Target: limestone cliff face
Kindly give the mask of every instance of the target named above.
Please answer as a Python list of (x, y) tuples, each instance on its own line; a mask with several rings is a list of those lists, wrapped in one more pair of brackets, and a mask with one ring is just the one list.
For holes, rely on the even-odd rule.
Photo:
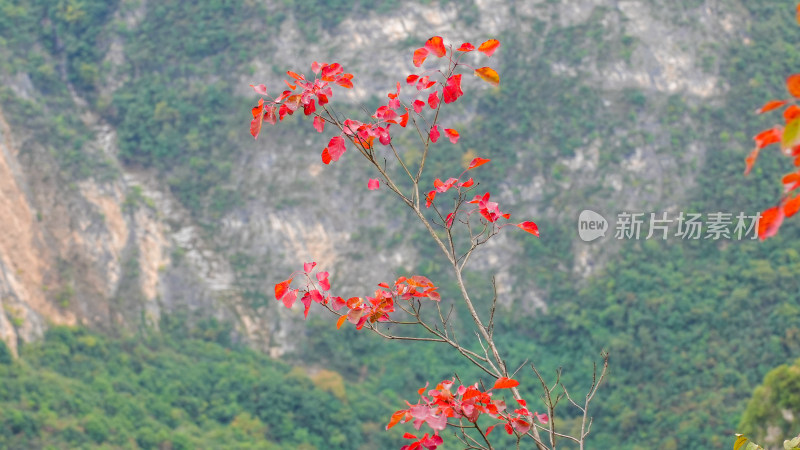
[[(0, 337), (16, 352), (18, 342), (37, 339), (50, 324), (84, 324), (111, 331), (145, 325), (155, 326), (164, 311), (186, 310), (236, 323), (241, 338), (276, 355), (292, 348), (285, 338), (293, 329), (285, 309), (248, 300), (242, 293), (252, 288), (268, 294), (275, 280), (309, 260), (340, 269), (341, 288), (362, 291), (391, 276), (396, 268), (412, 268), (418, 261), (414, 248), (373, 249), (359, 240), (351, 219), (368, 209), (374, 222), (386, 224), (388, 234), (404, 227), (359, 186), (340, 187), (341, 169), (322, 168), (315, 151), (306, 159), (289, 156), (316, 143), (285, 143), (265, 138), (244, 150), (234, 169), (238, 189), (247, 193), (245, 204), (218, 219), (219, 229), (210, 236), (180, 204), (155, 172), (123, 165), (118, 158), (116, 130), (71, 89), (75, 112), (94, 135), (86, 150), (110, 160), (118, 177), (74, 180), (60, 172), (51, 151), (37, 143), (39, 130), (9, 126), (0, 109)], [(299, 53), (340, 60), (364, 82), (347, 95), (355, 103), (392, 86), (398, 76), (413, 71), (407, 48), (437, 33), (456, 43), (510, 31), (536, 39), (555, 29), (597, 21), (608, 40), (626, 36), (631, 43), (627, 54), (578, 66), (565, 59), (549, 61), (555, 76), (584, 76), (612, 105), (615, 92), (634, 87), (654, 96), (676, 94), (712, 102), (725, 92), (725, 85), (703, 59), (705, 50), (742, 37), (736, 33), (745, 19), (716, 0), (706, 0), (693, 11), (672, 11), (654, 2), (605, 0), (525, 1), (475, 0), (469, 20), (455, 3), (405, 3), (401, 10), (383, 14), (358, 10), (331, 30), (320, 30), (321, 40), (305, 44), (293, 16), (287, 16), (274, 38), (274, 53), (251, 62), (251, 73), (231, 76), (243, 95), (252, 95), (247, 85), (256, 82), (281, 83), (271, 67), (295, 67)], [(564, 167), (570, 181), (553, 180), (548, 174), (533, 174), (521, 188), (501, 187), (500, 200), (523, 206), (514, 215), (532, 217), (578, 214), (558, 207), (560, 193), (543, 203), (543, 186), (554, 186), (566, 193), (597, 182), (607, 185), (612, 196), (604, 201), (621, 205), (676, 202), (691, 184), (694, 173), (680, 169), (687, 160), (702, 160), (704, 149), (699, 143), (669, 154), (658, 151), (658, 138), (622, 158), (611, 173), (597, 174), (599, 155), (615, 142), (591, 141), (571, 157), (553, 162)], [(519, 256), (514, 240), (499, 238), (486, 250), (485, 269), (497, 268), (498, 287), (505, 303), (514, 302), (515, 289), (536, 292), (525, 280), (517, 280), (498, 262)], [(125, 62), (125, 41), (113, 34), (105, 60), (108, 70), (100, 94), (107, 96), (126, 85), (118, 70)], [(19, 97), (36, 102), (42, 98), (25, 73), (0, 73), (0, 79)], [(582, 277), (592, 272), (597, 256), (588, 246), (576, 250), (572, 269)], [(137, 27), (149, 3), (136, 1), (117, 14), (128, 27)], [(542, 54), (542, 39), (532, 41), (529, 54), (496, 54), (496, 62), (509, 57), (531, 62)], [(675, 179), (682, 188), (651, 191), (638, 181)], [(645, 111), (633, 126), (656, 129), (655, 119)], [(532, 309), (546, 307), (547, 299), (536, 297)], [(467, 123), (476, 113), (465, 107), (462, 119)], [(277, 207), (279, 199), (301, 206)], [(234, 267), (233, 261), (246, 261), (244, 269)], [(533, 23), (542, 23), (544, 28), (532, 31)]]

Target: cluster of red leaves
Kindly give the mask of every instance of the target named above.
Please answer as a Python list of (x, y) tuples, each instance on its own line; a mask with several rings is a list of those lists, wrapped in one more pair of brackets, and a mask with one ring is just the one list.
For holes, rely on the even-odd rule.
[[(407, 126), (411, 109), (420, 116), (425, 106), (438, 111), (441, 101), (448, 105), (463, 95), (461, 86), (462, 74), (452, 74), (456, 66), (461, 65), (457, 60), (461, 55), (475, 50), (475, 46), (465, 42), (454, 52), (451, 45), (446, 47), (441, 36), (434, 36), (428, 40), (424, 46), (414, 52), (413, 61), (418, 68), (431, 53), (440, 59), (447, 56), (453, 70), (442, 82), (435, 81), (428, 75), (411, 74), (406, 79), (407, 84), (414, 86), (419, 94), (437, 86), (441, 87), (427, 94), (427, 102), (417, 98), (407, 107), (400, 99), (401, 83), (397, 83), (396, 91), (388, 94), (388, 103), (380, 106), (372, 116), (373, 122), (367, 124), (349, 118), (341, 124), (342, 132), (330, 140), (327, 147), (322, 151), (322, 161), (326, 164), (336, 161), (346, 152), (346, 138), (365, 151), (371, 151), (376, 138), (382, 145), (389, 145), (391, 141), (391, 125)], [(313, 126), (320, 133), (324, 131), (326, 120), (317, 110), (316, 104), (324, 107), (333, 95), (330, 83), (351, 89), (353, 74), (345, 73), (340, 63), (328, 64), (315, 62), (311, 65), (313, 73), (320, 75), (312, 81), (292, 71), (287, 72), (292, 81), (283, 80), (289, 88), (278, 97), (272, 100), (261, 98), (252, 110), (253, 118), (250, 125), (250, 133), (257, 139), (264, 122), (275, 124), (287, 115), (291, 115), (302, 106), (305, 115), (314, 115)], [(499, 75), (491, 67), (482, 67), (472, 71), (475, 75), (494, 85), (499, 84)], [(490, 57), (501, 44), (495, 38), (480, 44), (477, 50)], [(436, 143), (441, 135), (440, 125), (434, 122), (427, 132), (431, 142)], [(446, 137), (454, 144), (458, 141), (459, 131), (448, 128), (443, 130)], [(267, 98), (267, 88), (262, 84), (250, 86), (259, 94)], [(376, 184), (370, 184), (370, 189), (377, 189)]]
[(761, 149), (773, 144), (780, 144), (781, 151), (784, 155), (793, 159), (796, 171), (783, 176), (784, 193), (778, 205), (771, 207), (762, 213), (758, 223), (758, 235), (761, 240), (774, 236), (778, 231), (784, 219), (792, 216), (800, 210), (800, 196), (796, 195), (796, 190), (800, 185), (800, 107), (796, 104), (800, 94), (800, 74), (794, 74), (787, 78), (786, 85), (791, 98), (787, 99), (769, 101), (755, 112), (759, 114), (774, 110), (786, 106), (783, 112), (784, 126), (779, 125), (763, 131), (754, 137), (755, 147), (745, 160), (746, 165), (745, 176), (749, 173), (755, 163)]
[(329, 305), (332, 310), (337, 311), (347, 307), (347, 312), (342, 313), (336, 324), (338, 330), (346, 320), (355, 324), (357, 329), (361, 329), (367, 323), (383, 322), (390, 320), (389, 313), (394, 312), (394, 304), (395, 300), (405, 301), (426, 298), (432, 301), (440, 301), (440, 295), (436, 286), (425, 276), (399, 277), (392, 286), (386, 283), (380, 283), (373, 297), (352, 297), (347, 299), (330, 295), (329, 272), (317, 272), (314, 277), (316, 282), (311, 278), (311, 273), (315, 266), (316, 262), (304, 263), (303, 274), (306, 280), (304, 288), (290, 288), (297, 272), (293, 274), (290, 278), (275, 285), (275, 297), (288, 308), (292, 307), (301, 293), (301, 301), (304, 306), (304, 315), (306, 319), (312, 302)]
[[(274, 125), (278, 120), (282, 121), (287, 114), (291, 115), (302, 106), (305, 115), (315, 114), (316, 104), (323, 105), (328, 103), (332, 94), (331, 83), (347, 88), (353, 88), (352, 80), (353, 75), (345, 72), (339, 63), (328, 64), (314, 62), (311, 66), (312, 72), (320, 76), (313, 81), (307, 80), (304, 75), (290, 71), (286, 72), (295, 82), (284, 81), (289, 88), (276, 98), (266, 102), (261, 97), (256, 107), (252, 108), (253, 118), (250, 125), (250, 131), (254, 138), (258, 137), (264, 121)], [(268, 95), (265, 84), (250, 85), (257, 93), (265, 97)], [(314, 124), (320, 131), (325, 122), (319, 122), (315, 117)], [(298, 88), (302, 88), (299, 93), (294, 93)]]
[[(425, 199), (427, 209), (432, 206), (436, 197), (437, 193), (444, 193), (453, 187), (460, 193), (462, 189), (469, 188), (474, 185), (474, 180), (470, 178), (462, 183), (461, 178), (468, 171), (490, 162), (490, 159), (475, 157), (458, 178), (450, 178), (444, 182), (437, 178), (434, 182), (434, 189), (428, 192)], [(477, 195), (466, 203), (478, 205), (477, 211), (490, 223), (495, 223), (501, 218), (510, 219), (510, 214), (500, 212), (499, 205), (495, 202), (489, 201), (490, 193), (486, 192), (483, 196)], [(513, 225), (538, 237), (539, 233), (538, 227), (534, 222), (528, 221)], [(446, 216), (445, 223), (447, 228), (451, 228), (457, 212), (451, 212)], [(476, 210), (467, 213), (468, 215)]]
[[(534, 424), (534, 417), (542, 423), (547, 423), (549, 419), (546, 414), (531, 413), (527, 408), (524, 400), (517, 400), (520, 407), (511, 412), (507, 412), (505, 400), (493, 399), (493, 390), (507, 389), (519, 386), (519, 381), (504, 377), (497, 380), (491, 389), (484, 392), (479, 389), (478, 384), (467, 386), (460, 385), (453, 391), (455, 380), (445, 380), (426, 393), (427, 385), (419, 390), (420, 400), (414, 405), (407, 402), (408, 408), (394, 412), (386, 428), (388, 429), (399, 423), (413, 422), (413, 425), (418, 431), (424, 423), (434, 431), (432, 437), (427, 433), (421, 438), (409, 433), (404, 434), (405, 439), (415, 439), (413, 443), (402, 447), (402, 450), (414, 450), (423, 447), (430, 450), (436, 449), (443, 442), (438, 433), (446, 428), (449, 419), (465, 419), (474, 424), (482, 414), (505, 423), (505, 428), (508, 434), (517, 433), (524, 436)], [(487, 436), (499, 424), (495, 424), (486, 429)]]

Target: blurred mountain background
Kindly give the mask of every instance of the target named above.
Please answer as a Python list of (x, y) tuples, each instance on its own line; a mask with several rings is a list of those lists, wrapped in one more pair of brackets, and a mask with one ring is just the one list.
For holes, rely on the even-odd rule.
[[(264, 83), (272, 95), (281, 91), (286, 70), (309, 74), (311, 61), (338, 62), (354, 75), (354, 90), (333, 95), (340, 112), (356, 115), (375, 108), (413, 71), (411, 52), (435, 34), (454, 44), (497, 38), (503, 43), (489, 62), (503, 79), (497, 88), (465, 75), (463, 99), (445, 108), (444, 124), (462, 132), (458, 145), (440, 141), (432, 153), (423, 179), (454, 177), (475, 155), (492, 159), (475, 176), (517, 220), (536, 220), (542, 238), (507, 230), (477, 252), (467, 282), (481, 306), (489, 306), (495, 276), (500, 304), (497, 338), (513, 367), (530, 360), (552, 377), (558, 367), (574, 393), (586, 388), (602, 349), (611, 352), (609, 379), (596, 400), (590, 448), (727, 448), (739, 428), (775, 443), (799, 431), (800, 399), (752, 404), (763, 410), (742, 415), (754, 390), (769, 371), (800, 357), (800, 254), (794, 241), (800, 230), (791, 219), (770, 241), (657, 239), (580, 241), (576, 232), (578, 212), (589, 208), (611, 219), (620, 213), (756, 213), (772, 205), (782, 191), (778, 179), (791, 165), (767, 151), (747, 179), (742, 174), (752, 135), (780, 119), (753, 114), (767, 100), (785, 97), (784, 78), (798, 69), (800, 33), (790, 3), (765, 0), (555, 0), (501, 1), (214, 0), (203, 2), (158, 2), (143, 0), (0, 0), (0, 339), (0, 446), (11, 448), (389, 448), (399, 446), (404, 429), (383, 430), (391, 414), (425, 384), (458, 375), (467, 383), (481, 375), (443, 347), (382, 341), (351, 329), (336, 330), (330, 316), (313, 309), (308, 319), (274, 301), (273, 286), (311, 259), (330, 272), (334, 291), (345, 297), (369, 294), (378, 282), (420, 273), (442, 286), (444, 303), (456, 294), (444, 261), (426, 242), (426, 233), (385, 190), (367, 191), (368, 167), (351, 152), (328, 167), (319, 158), (330, 135), (316, 133), (307, 119), (296, 114), (252, 140), (247, 127), (256, 96), (248, 85)], [(520, 373), (526, 399), (537, 397), (535, 376), (524, 368)], [(411, 161), (421, 156), (409, 137), (395, 137)], [(772, 378), (797, 386), (800, 374), (787, 368)], [(568, 431), (580, 424), (567, 414), (557, 426)]]

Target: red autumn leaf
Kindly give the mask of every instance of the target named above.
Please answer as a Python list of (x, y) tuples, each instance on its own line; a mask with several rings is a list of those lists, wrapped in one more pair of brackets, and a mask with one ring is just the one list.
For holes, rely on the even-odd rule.
[(505, 377), (500, 377), (495, 383), (492, 389), (501, 389), (512, 388), (520, 385), (520, 383), (516, 380)]
[(471, 178), (466, 181), (461, 183), (459, 183), (459, 187), (464, 187), (468, 188), (474, 185), (474, 180)]
[(425, 44), (425, 48), (436, 55), (438, 57), (443, 57), (446, 53), (446, 49), (443, 43), (442, 37), (438, 36), (434, 36), (427, 40)]
[(755, 111), (758, 115), (778, 108), (782, 106), (788, 102), (788, 100), (773, 100), (766, 103), (765, 105)]
[(434, 125), (431, 129), (430, 134), (430, 138), (432, 142), (436, 143), (439, 137), (440, 137), (440, 133), (438, 129), (439, 125)]
[(287, 73), (288, 75), (296, 80), (300, 81), (304, 80), (304, 76), (302, 75), (300, 75), (292, 71), (287, 71)]
[(325, 159), (325, 151), (329, 155), (330, 161), (337, 161), (346, 150), (344, 138), (340, 136), (334, 136), (329, 142), (328, 146), (323, 153), (323, 163)]
[(284, 304), (287, 308), (291, 308), (293, 305), (297, 297), (298, 289), (294, 289), (287, 292), (281, 299)]
[(539, 231), (538, 226), (533, 222), (529, 221), (518, 224), (516, 224), (517, 227), (532, 234), (537, 237), (539, 237)]
[(454, 129), (444, 129), (445, 134), (451, 142), (451, 143), (456, 144), (459, 138), (459, 132)]
[(796, 105), (790, 105), (784, 110), (783, 115), (786, 123), (790, 122), (794, 119), (800, 116), (800, 108)]
[(421, 100), (415, 100), (412, 105), (415, 112), (415, 113), (419, 114), (425, 106), (425, 102)]
[(380, 186), (379, 180), (375, 179), (369, 179), (368, 181), (368, 185), (367, 185), (369, 190), (375, 190), (379, 189), (379, 184)]
[(252, 136), (256, 139), (260, 133), (262, 127), (264, 115), (264, 103), (263, 99), (259, 99), (258, 106), (252, 108), (252, 113), (254, 117), (251, 122), (250, 127), (250, 131)]
[(275, 285), (275, 296), (278, 301), (289, 291), (289, 286), (294, 278), (289, 279)]
[(406, 80), (408, 85), (413, 84), (419, 79), (419, 75), (413, 74), (412, 74), (408, 76)]
[(775, 235), (780, 227), (784, 218), (784, 212), (782, 207), (771, 207), (763, 212), (758, 223), (758, 235), (761, 240), (764, 240)]
[(782, 130), (777, 127), (771, 129), (765, 130), (760, 133), (754, 137), (756, 143), (756, 147), (759, 149), (763, 148), (774, 143), (780, 142), (782, 137)]
[(329, 275), (330, 274), (327, 271), (323, 272), (319, 272), (315, 275), (319, 283), (320, 287), (323, 291), (327, 291), (330, 290), (330, 284), (328, 279)]
[(536, 418), (543, 424), (547, 424), (549, 420), (549, 418), (547, 414), (539, 414), (538, 412), (536, 413), (535, 414)]
[(750, 172), (753, 166), (754, 165), (759, 154), (760, 149), (757, 146), (746, 158), (745, 160), (746, 164), (746, 169), (745, 167), (744, 175), (748, 175)]
[(796, 97), (800, 97), (800, 74), (793, 74), (788, 77), (786, 81), (787, 89), (792, 96)]
[(495, 39), (491, 39), (486, 41), (479, 46), (478, 51), (482, 52), (488, 56), (492, 56), (495, 50), (500, 46), (500, 42)]
[(796, 214), (799, 209), (800, 211), (800, 195), (787, 201), (784, 205), (783, 210), (786, 218), (792, 217), (795, 213)]
[(327, 165), (328, 163), (329, 165), (332, 160), (331, 156), (328, 149), (329, 148), (325, 148), (322, 153), (321, 155), (322, 159), (322, 162)]
[(448, 104), (456, 101), (459, 97), (463, 95), (460, 84), (461, 84), (461, 74), (456, 74), (447, 79), (446, 84), (443, 90), (443, 99), (444, 103)]
[(316, 262), (311, 262), (307, 263), (304, 263), (304, 272), (306, 273), (310, 273), (312, 269), (316, 266)]
[(315, 111), (315, 102), (313, 99), (304, 105), (304, 114), (307, 116), (313, 114)]
[(494, 424), (496, 425), (492, 425), (487, 428), (485, 434), (488, 436), (498, 424)]
[(426, 48), (422, 47), (424, 48), (419, 48), (414, 51), (413, 58), (413, 62), (416, 67), (420, 67), (424, 62), (429, 52)]
[(456, 50), (458, 51), (469, 52), (475, 49), (474, 45), (470, 44), (472, 43), (464, 42), (466, 43), (462, 43), (460, 47)]
[(353, 75), (348, 73), (345, 73), (335, 81), (336, 84), (342, 87), (350, 89), (354, 87), (352, 81)]
[(430, 208), (430, 207), (432, 203), (435, 198), (437, 191), (435, 190), (431, 190), (426, 196), (426, 208)]
[(489, 67), (483, 67), (475, 70), (475, 75), (495, 86), (499, 85), (500, 80), (499, 75), (495, 70)]
[(468, 170), (470, 170), (480, 166), (491, 161), (490, 159), (486, 159), (478, 157), (477, 157), (472, 160), (467, 169)]
[(438, 106), (440, 101), (439, 97), (439, 93), (440, 92), (436, 91), (432, 93), (431, 93), (428, 98), (428, 103), (431, 109), (436, 109)]
[(320, 116), (316, 116), (313, 120), (313, 125), (315, 129), (319, 132), (323, 132), (325, 123), (324, 119)]
[(261, 95), (267, 96), (267, 92), (266, 87), (263, 83), (258, 85), (250, 85), (255, 91), (257, 93)]
[(343, 315), (337, 320), (336, 327), (338, 329), (340, 329), (342, 325), (347, 319), (347, 315)]

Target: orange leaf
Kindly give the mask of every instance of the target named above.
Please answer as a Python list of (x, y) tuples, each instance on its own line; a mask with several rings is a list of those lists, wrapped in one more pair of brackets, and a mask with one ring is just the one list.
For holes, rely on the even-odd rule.
[(520, 385), (520, 383), (516, 380), (505, 377), (500, 377), (495, 383), (492, 389), (499, 389), (512, 388)]
[(304, 80), (304, 77), (292, 71), (287, 71), (287, 73), (288, 75), (296, 80)]
[(800, 3), (798, 3), (797, 8), (796, 20), (799, 25), (800, 23)]
[(337, 321), (336, 328), (339, 329), (341, 328), (342, 324), (346, 321), (347, 317), (347, 315), (342, 315)]
[(438, 36), (434, 36), (427, 40), (425, 44), (425, 48), (434, 53), (438, 57), (443, 57), (446, 53), (446, 49), (443, 43), (442, 37)]
[(486, 159), (478, 157), (475, 157), (469, 165), (467, 169), (468, 170), (473, 169), (482, 165), (486, 163), (490, 162), (490, 159)]
[(782, 106), (788, 102), (788, 100), (773, 100), (766, 103), (765, 105), (755, 111), (758, 115), (778, 108)]
[(786, 82), (787, 88), (790, 94), (795, 97), (800, 97), (800, 74), (793, 74), (787, 78)]
[(250, 127), (250, 131), (252, 136), (257, 139), (258, 136), (262, 127), (264, 115), (263, 110), (264, 112), (264, 103), (263, 99), (259, 99), (258, 106), (254, 107), (251, 111), (254, 117), (251, 122)]
[(533, 222), (529, 221), (525, 222), (523, 222), (519, 224), (516, 224), (517, 227), (532, 234), (537, 237), (539, 237), (539, 230), (537, 224)]
[(424, 62), (428, 54), (428, 50), (427, 49), (423, 47), (424, 48), (419, 48), (414, 51), (413, 58), (413, 62), (415, 66), (416, 67), (420, 67)]
[(462, 43), (460, 47), (456, 50), (458, 51), (469, 52), (474, 50), (475, 48), (471, 43), (465, 42), (466, 43)]
[(758, 223), (758, 235), (761, 240), (764, 240), (775, 235), (780, 227), (784, 217), (784, 213), (782, 207), (771, 207), (763, 212)]
[(489, 67), (483, 67), (475, 70), (475, 75), (495, 86), (499, 85), (500, 79), (499, 74), (493, 69)]
[(800, 116), (800, 108), (796, 105), (790, 105), (784, 110), (783, 115), (786, 122), (787, 123)]
[(800, 208), (800, 195), (791, 199), (785, 203), (783, 209), (784, 213), (787, 218), (793, 216)]
[(757, 147), (747, 156), (745, 160), (746, 164), (746, 168), (744, 172), (744, 175), (748, 175), (750, 172), (753, 166), (754, 165), (759, 154), (760, 149)]
[(491, 39), (486, 41), (479, 46), (478, 50), (484, 53), (488, 56), (492, 56), (495, 50), (499, 47), (500, 43), (497, 39)]
[(278, 301), (289, 291), (289, 286), (294, 278), (289, 279), (275, 285), (275, 296)]
[(756, 144), (756, 148), (760, 149), (772, 144), (776, 143), (781, 141), (782, 134), (782, 130), (776, 127), (771, 129), (765, 130), (760, 133), (754, 137)]

